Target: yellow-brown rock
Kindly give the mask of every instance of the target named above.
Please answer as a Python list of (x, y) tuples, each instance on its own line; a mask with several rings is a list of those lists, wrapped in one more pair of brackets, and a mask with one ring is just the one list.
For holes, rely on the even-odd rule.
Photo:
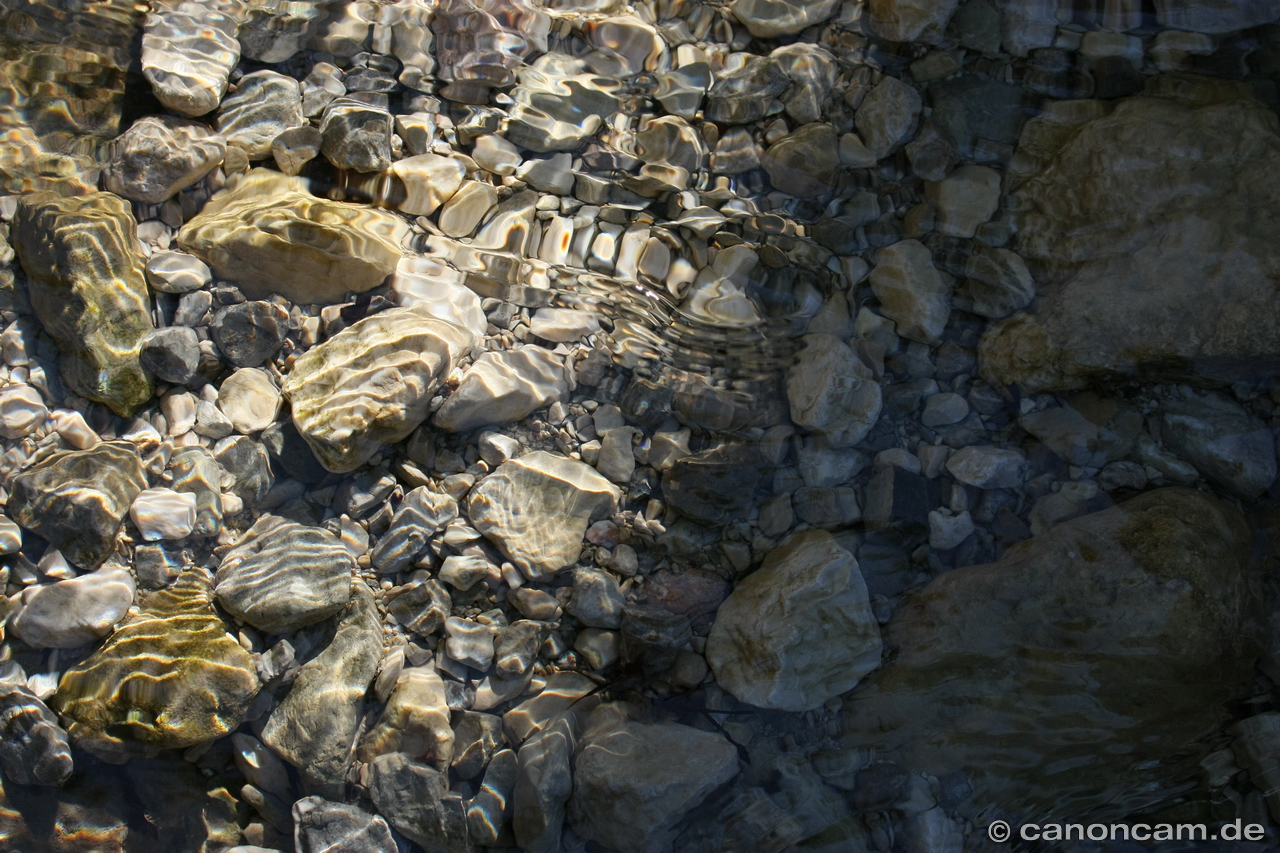
[(262, 299), (275, 292), (302, 304), (337, 302), (348, 292), (359, 293), (377, 286), (395, 269), (401, 255), (401, 242), (408, 232), (407, 224), (394, 215), (363, 205), (330, 201), (309, 194), (306, 179), (292, 178), (268, 169), (255, 169), (215, 197), (178, 233), (178, 245), (205, 261), (219, 277), (235, 282), (250, 299)]

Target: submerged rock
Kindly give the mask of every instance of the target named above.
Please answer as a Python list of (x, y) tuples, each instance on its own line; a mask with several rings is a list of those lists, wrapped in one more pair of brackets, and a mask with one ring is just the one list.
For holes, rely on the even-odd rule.
[(1035, 272), (1040, 292), (1038, 310), (997, 323), (983, 337), (979, 351), (981, 375), (998, 387), (1016, 383), (1026, 392), (1073, 390), (1105, 378), (1207, 384), (1261, 375), (1280, 366), (1280, 322), (1273, 308), (1280, 258), (1266, 218), (1256, 213), (1277, 206), (1276, 172), (1280, 170), (1280, 120), (1240, 84), (1185, 75), (1152, 77), (1145, 94), (1109, 104), (1094, 101), (1078, 131), (1065, 124), (1061, 110), (1028, 121), (1019, 151), (1031, 170), (1012, 197), (1020, 219), (1016, 248)]
[(73, 769), (73, 760), (66, 732), (59, 726), (57, 718), (35, 694), (22, 685), (0, 681), (0, 770), (7, 781), (21, 785), (62, 785), (68, 780)]
[(377, 286), (396, 268), (408, 226), (395, 216), (365, 205), (329, 201), (310, 195), (305, 179), (288, 177), (266, 169), (252, 171), (215, 196), (178, 232), (178, 245), (207, 262), (218, 276), (236, 282), (248, 298), (263, 299), (274, 292), (302, 304), (337, 302), (347, 292), (359, 293)]
[(455, 360), (470, 349), (476, 339), (470, 331), (435, 318), (422, 308), (392, 308), (358, 322), (298, 358), (281, 389), (292, 404), (293, 422), (320, 462), (332, 472), (344, 473), (355, 470), (380, 450), (383, 444), (402, 441), (427, 417), (430, 399)]
[(747, 28), (752, 35), (758, 38), (772, 38), (795, 34), (830, 17), (838, 6), (837, 0), (735, 0), (732, 6), (733, 13)]
[(244, 7), (243, 0), (170, 0), (152, 4), (145, 21), (142, 39), (142, 71), (157, 99), (168, 109), (186, 116), (203, 116), (216, 108), (226, 92), (230, 73), (240, 57), (240, 44), (236, 37)]
[(473, 526), (495, 544), (530, 579), (549, 578), (578, 559), (588, 525), (615, 512), (621, 495), (619, 489), (582, 462), (542, 451), (537, 451), (501, 465), (471, 490), (467, 511)]
[(116, 623), (120, 622), (134, 603), (135, 583), (129, 572), (119, 568), (110, 568), (69, 579), (24, 589), (10, 618), (9, 627), (15, 636), (34, 648), (76, 648), (95, 642), (112, 631)]
[(61, 453), (14, 477), (11, 481), (7, 512), (18, 524), (44, 538), (74, 564), (89, 569), (98, 567), (113, 549), (133, 500), (147, 485), (142, 464), (131, 445), (121, 442), (103, 442), (87, 450)]
[(144, 336), (153, 328), (134, 219), (127, 202), (110, 193), (96, 192), (70, 198), (44, 191), (21, 197), (12, 225), (11, 239), (28, 278), (29, 300), (41, 324), (58, 345), (62, 376), (71, 390), (89, 399), (103, 403), (122, 416), (130, 415), (152, 397), (153, 385), (139, 363), (139, 347)]
[(349, 598), (355, 563), (346, 547), (327, 530), (307, 526), (265, 514), (223, 558), (215, 576), (215, 594), (220, 605), (229, 613), (266, 633), (291, 631), (331, 616), (345, 606)]
[(62, 716), (72, 740), (83, 749), (107, 761), (122, 763), (131, 755), (159, 749), (185, 748), (229, 733), (238, 726), (260, 686), (250, 655), (231, 636), (211, 606), (208, 574), (201, 569), (188, 569), (172, 587), (145, 595), (138, 612), (89, 657), (66, 671), (50, 704)]
[(711, 793), (739, 772), (737, 750), (722, 736), (673, 723), (644, 724), (630, 721), (594, 732), (591, 725), (606, 712), (604, 708), (588, 722), (587, 732), (574, 760), (573, 793), (568, 805), (568, 819), (579, 836), (621, 853), (655, 853), (671, 849), (675, 825)]
[(302, 85), (295, 79), (273, 71), (264, 70), (247, 74), (238, 81), (235, 92), (222, 101), (217, 118), (217, 129), (228, 142), (242, 148), (250, 160), (262, 160), (271, 157), (271, 142), (284, 131), (307, 124), (302, 112)]
[(486, 352), (464, 373), (457, 387), (436, 413), (432, 421), (444, 430), (463, 432), (485, 425), (507, 423), (521, 420), (538, 409), (566, 396), (569, 388), (560, 359), (545, 348), (530, 345), (511, 352)]
[(830, 447), (850, 447), (863, 440), (878, 420), (882, 405), (881, 389), (870, 370), (847, 345), (834, 336), (814, 334), (802, 339), (806, 346), (797, 354), (796, 362), (787, 373), (787, 391), (792, 419), (796, 424), (826, 436)]
[(1008, 548), (1000, 562), (948, 571), (898, 607), (883, 636), (896, 655), (844, 700), (843, 713), (848, 743), (879, 748), (913, 770), (940, 775), (962, 769), (973, 786), (975, 805), (991, 804), (1014, 813), (1033, 808), (1077, 814), (1092, 807), (1135, 808), (1160, 797), (1159, 784), (1184, 778), (1207, 749), (1199, 740), (1226, 720), (1228, 702), (1248, 694), (1257, 649), (1251, 639), (1256, 607), (1248, 576), (1252, 535), (1238, 510), (1204, 493), (1162, 488), (1106, 510), (1059, 524), (1045, 534)]
[(1244, 499), (1259, 498), (1275, 480), (1277, 468), (1275, 439), (1272, 432), (1264, 423), (1227, 396), (1220, 394), (1202, 394), (1162, 400), (1159, 411), (1160, 437), (1164, 444), (1194, 465), (1204, 477)]
[(333, 637), (322, 652), (302, 666), (292, 686), (268, 718), (261, 734), (262, 740), (284, 759), (297, 768), (309, 789), (336, 796), (343, 791), (347, 769), (353, 757), (354, 741), (361, 719), (362, 699), (374, 677), (382, 652), (382, 626), (373, 596), (367, 585), (357, 580), (347, 607), (335, 618)]
[(432, 853), (469, 853), (475, 849), (468, 841), (467, 807), (460, 794), (449, 790), (448, 776), (412, 759), (403, 753), (391, 753), (375, 757), (368, 766), (370, 795), (379, 812), (385, 816), (398, 831)]
[(160, 203), (200, 180), (222, 162), (226, 148), (225, 140), (198, 122), (169, 116), (141, 118), (110, 144), (110, 160), (104, 173), (104, 186), (109, 190), (130, 199), (152, 204)]
[(294, 836), (296, 853), (398, 853), (399, 847), (385, 819), (350, 804), (328, 801), (319, 796), (308, 796), (293, 803)]
[(769, 553), (759, 569), (746, 577), (720, 607), (706, 646), (706, 656), (719, 684), (739, 699), (759, 707), (795, 711), (807, 711), (848, 690), (881, 663), (881, 640), (878, 625), (871, 611), (867, 590), (855, 558), (824, 531), (812, 530), (792, 535)]
[(403, 752), (420, 761), (432, 764), (443, 772), (447, 770), (453, 759), (455, 735), (450, 725), (450, 715), (444, 683), (439, 674), (432, 665), (403, 670), (400, 674), (379, 720), (363, 741), (358, 754), (360, 760), (368, 762), (377, 756)]

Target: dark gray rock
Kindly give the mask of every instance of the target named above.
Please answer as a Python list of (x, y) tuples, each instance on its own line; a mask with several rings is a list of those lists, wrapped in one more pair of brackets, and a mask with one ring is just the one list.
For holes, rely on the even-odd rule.
[(382, 624), (372, 593), (362, 581), (356, 580), (347, 607), (335, 618), (333, 638), (317, 656), (302, 666), (290, 690), (271, 713), (262, 731), (261, 739), (279, 755), (298, 769), (308, 789), (337, 796), (342, 793), (362, 715), (363, 697), (374, 677), (382, 654)]
[(462, 779), (471, 779), (480, 775), (497, 749), (505, 743), (501, 718), (495, 715), (471, 711), (463, 711), (454, 725), (454, 752), (451, 767)]
[(231, 491), (242, 499), (247, 509), (254, 509), (264, 499), (274, 483), (266, 450), (258, 443), (246, 436), (233, 436), (220, 441), (214, 448), (214, 457), (232, 478)]
[(309, 796), (295, 802), (293, 806), (295, 853), (399, 853), (399, 848), (386, 821), (382, 817), (371, 814), (354, 805), (329, 801), (317, 796)]
[(262, 432), (260, 438), (263, 445), (269, 452), (274, 462), (290, 476), (306, 484), (311, 485), (320, 483), (329, 473), (317, 459), (309, 446), (293, 424), (291, 418), (285, 418)]
[(334, 614), (346, 604), (350, 596), (350, 586), (356, 567), (350, 553), (338, 539), (322, 528), (309, 527), (269, 515), (263, 515), (241, 541), (224, 556), (215, 577), (215, 594), (219, 604), (229, 613), (266, 633), (289, 631), (317, 622)]
[(132, 501), (147, 485), (144, 469), (131, 444), (123, 442), (103, 442), (88, 450), (59, 453), (10, 480), (7, 514), (17, 523), (45, 539), (75, 565), (89, 570), (98, 567), (113, 549)]
[(226, 141), (203, 124), (188, 119), (162, 115), (142, 117), (109, 145), (110, 160), (104, 172), (104, 185), (106, 189), (130, 199), (150, 204), (157, 204), (165, 201), (181, 190), (199, 181), (222, 162), (226, 149)]
[(874, 531), (892, 527), (909, 536), (922, 533), (928, 526), (928, 513), (940, 505), (940, 488), (937, 482), (894, 465), (885, 468), (873, 477), (867, 489), (863, 518), (868, 529)]
[(287, 335), (288, 312), (278, 304), (262, 301), (249, 301), (223, 308), (216, 313), (209, 327), (211, 335), (219, 350), (227, 361), (235, 367), (258, 367), (275, 355)]
[(599, 568), (579, 567), (574, 570), (573, 581), (573, 593), (568, 606), (568, 611), (586, 626), (598, 628), (617, 628), (626, 602), (615, 577)]
[(512, 798), (513, 827), (518, 845), (530, 853), (555, 853), (561, 850), (561, 836), (565, 818), (566, 804), (573, 791), (571, 762), (579, 736), (579, 728), (576, 717), (570, 712), (560, 716), (554, 723), (525, 742), (518, 752), (516, 778)]
[(370, 795), (378, 811), (389, 820), (396, 830), (423, 847), (426, 853), (465, 853), (474, 849), (469, 842), (466, 807), (461, 797), (449, 789), (447, 776), (424, 764), (413, 761), (403, 753), (391, 753), (375, 757), (368, 765)]
[(1242, 498), (1253, 499), (1263, 494), (1275, 479), (1277, 470), (1275, 440), (1271, 430), (1261, 421), (1247, 412), (1233, 400), (1221, 394), (1205, 393), (1162, 400), (1159, 411), (1160, 437), (1165, 445), (1196, 466), (1204, 477)]
[(495, 640), (494, 647), (494, 662), (497, 670), (501, 677), (512, 678), (525, 674), (533, 664), (546, 633), (546, 624), (529, 620), (518, 620), (505, 627)]
[(162, 542), (136, 545), (134, 553), (134, 571), (138, 587), (143, 590), (163, 589), (177, 579), (184, 566), (180, 551), (171, 545)]
[(333, 166), (340, 169), (349, 169), (359, 172), (375, 172), (388, 169), (392, 163), (391, 138), (393, 118), (385, 109), (380, 109), (360, 101), (340, 97), (326, 108), (320, 130), (322, 138), (320, 150)]
[(622, 658), (626, 664), (641, 663), (646, 673), (651, 675), (665, 671), (674, 663), (680, 651), (692, 638), (691, 622), (687, 616), (675, 613), (656, 605), (628, 604), (624, 609), (620, 625), (622, 632)]
[(754, 57), (737, 71), (717, 77), (708, 94), (705, 112), (706, 120), (729, 124), (743, 124), (759, 120), (769, 114), (773, 107), (772, 102), (788, 88), (790, 80), (775, 60), (765, 57)]
[(153, 330), (143, 337), (140, 344), (139, 357), (142, 366), (163, 381), (175, 384), (185, 384), (195, 377), (200, 358), (199, 339), (194, 329), (180, 325)]
[(73, 771), (73, 761), (66, 732), (59, 726), (57, 718), (37, 696), (24, 686), (8, 682), (0, 682), (0, 767), (6, 781), (24, 785), (50, 785), (59, 786), (65, 783)]

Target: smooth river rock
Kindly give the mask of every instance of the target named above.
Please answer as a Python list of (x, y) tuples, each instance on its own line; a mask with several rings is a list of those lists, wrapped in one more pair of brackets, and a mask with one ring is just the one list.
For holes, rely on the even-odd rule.
[(1092, 807), (1132, 808), (1162, 796), (1159, 785), (1197, 773), (1196, 762), (1210, 749), (1200, 740), (1228, 719), (1228, 704), (1250, 693), (1257, 648), (1253, 640), (1258, 603), (1248, 578), (1252, 535), (1243, 516), (1231, 506), (1202, 492), (1171, 488), (1145, 493), (1118, 506), (1057, 525), (1045, 534), (1010, 547), (999, 562), (947, 571), (901, 605), (885, 628), (885, 644), (897, 653), (844, 700), (842, 712), (848, 744), (874, 749), (916, 771), (939, 775), (962, 769), (973, 788), (974, 805), (995, 805), (1009, 813), (1081, 813)]
[(62, 785), (68, 780), (73, 769), (73, 760), (66, 732), (59, 726), (58, 719), (39, 698), (26, 687), (16, 683), (0, 681), (0, 768), (6, 781), (24, 785)]
[(22, 196), (11, 226), (11, 240), (26, 273), (31, 304), (42, 325), (58, 346), (62, 376), (69, 388), (84, 397), (105, 404), (122, 416), (130, 415), (152, 397), (152, 383), (139, 362), (139, 347), (144, 336), (153, 329), (149, 300), (137, 238), (137, 227), (128, 203), (112, 193), (98, 192), (65, 198), (49, 191)]
[(141, 752), (187, 747), (228, 733), (238, 726), (260, 686), (252, 658), (227, 631), (227, 626), (212, 610), (208, 573), (199, 568), (187, 570), (172, 587), (146, 595), (138, 611), (93, 654), (64, 673), (50, 706), (60, 713), (70, 736), (78, 746), (107, 761), (120, 763)]
[(136, 589), (133, 577), (127, 570), (119, 568), (106, 568), (78, 577), (24, 589), (18, 599), (18, 607), (10, 618), (9, 629), (22, 641), (36, 648), (75, 648), (92, 643), (110, 633), (115, 625), (123, 619), (133, 602)]
[(810, 530), (793, 535), (769, 552), (760, 568), (746, 577), (720, 606), (706, 646), (706, 656), (719, 684), (740, 700), (758, 707), (791, 711), (807, 711), (850, 689), (881, 663), (881, 636), (856, 559), (826, 531)]
[(133, 500), (146, 486), (145, 470), (132, 445), (122, 442), (103, 442), (87, 450), (59, 453), (11, 479), (7, 513), (20, 525), (47, 540), (75, 565), (88, 569), (97, 568), (113, 549)]
[(471, 331), (434, 318), (423, 308), (393, 308), (361, 320), (299, 357), (283, 384), (283, 392), (292, 405), (293, 422), (318, 459), (329, 470), (340, 474), (355, 470), (386, 445), (402, 441), (429, 415), (428, 406), (442, 378), (448, 373), (452, 364), (476, 342)]
[(582, 548), (587, 527), (595, 521), (613, 514), (621, 497), (620, 490), (584, 463), (544, 451), (536, 451), (517, 459), (506, 462), (477, 484), (470, 494), (467, 510), (472, 525), (499, 548), (529, 579), (547, 579), (577, 560)]
[(830, 447), (851, 447), (865, 438), (880, 416), (882, 405), (881, 388), (870, 371), (848, 345), (832, 335), (814, 334), (803, 337), (804, 348), (797, 354), (795, 363), (787, 372), (787, 391), (793, 423), (825, 436)]
[(433, 423), (443, 429), (454, 432), (464, 432), (481, 426), (519, 421), (535, 411), (567, 395), (569, 388), (560, 358), (543, 347), (530, 345), (509, 352), (485, 352), (463, 375), (461, 381), (434, 416)]
[(298, 769), (309, 790), (316, 790), (327, 796), (336, 796), (342, 793), (347, 769), (353, 757), (354, 741), (361, 719), (362, 699), (374, 677), (382, 654), (382, 624), (372, 593), (366, 584), (357, 579), (348, 605), (335, 619), (334, 632), (328, 645), (315, 657), (302, 666), (291, 688), (268, 718), (260, 738), (279, 755)]
[(216, 108), (226, 92), (230, 73), (239, 59), (240, 45), (236, 37), (244, 7), (243, 0), (167, 0), (151, 4), (145, 21), (142, 42), (142, 73), (149, 82), (156, 97), (166, 108), (185, 116), (201, 116)]
[(309, 194), (307, 180), (264, 169), (253, 170), (213, 197), (177, 234), (178, 245), (205, 261), (219, 277), (235, 282), (250, 299), (263, 299), (276, 292), (296, 303), (336, 303), (347, 292), (360, 293), (379, 285), (395, 269), (401, 254), (401, 242), (408, 232), (408, 225), (393, 215), (366, 205), (330, 201)]
[(265, 514), (223, 558), (215, 576), (215, 594), (219, 604), (230, 614), (267, 633), (289, 631), (317, 622), (338, 612), (348, 601), (356, 563), (342, 542), (323, 528), (311, 527)]
[(109, 149), (110, 160), (104, 173), (104, 186), (111, 191), (130, 199), (151, 204), (161, 203), (200, 180), (222, 162), (226, 149), (226, 141), (201, 123), (171, 116), (149, 116), (138, 120), (124, 133), (111, 142)]
[[(1093, 110), (1053, 111), (1027, 122), (1018, 153), (1028, 167), (1011, 200), (1020, 220), (1015, 248), (1033, 270), (1040, 294), (1036, 313), (1018, 314), (990, 328), (979, 346), (981, 375), (998, 388), (1014, 384), (1031, 393), (1078, 389), (1103, 379), (1212, 384), (1260, 375), (1280, 368), (1280, 318), (1274, 310), (1280, 255), (1267, 217), (1257, 215), (1280, 204), (1280, 121), (1272, 110), (1249, 95), (1245, 85), (1184, 75), (1166, 75), (1149, 79), (1146, 93), (1110, 104), (1093, 102)], [(1077, 127), (1069, 123), (1075, 113), (1089, 119)]]
[(671, 849), (675, 825), (713, 791), (739, 773), (737, 750), (723, 736), (674, 723), (625, 723), (594, 732), (591, 723), (606, 715), (606, 709), (592, 717), (574, 761), (573, 792), (568, 804), (568, 819), (579, 836), (621, 853), (661, 853)]

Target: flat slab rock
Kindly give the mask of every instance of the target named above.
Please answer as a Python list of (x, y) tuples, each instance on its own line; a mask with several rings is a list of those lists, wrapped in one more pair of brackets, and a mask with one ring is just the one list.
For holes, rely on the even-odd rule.
[(281, 387), (292, 405), (293, 423), (325, 468), (340, 474), (356, 470), (386, 445), (403, 440), (429, 415), (428, 403), (453, 362), (474, 345), (476, 338), (470, 330), (436, 319), (423, 308), (393, 308), (363, 319), (299, 357)]
[(467, 511), (473, 526), (500, 549), (530, 579), (546, 579), (578, 559), (587, 527), (595, 521), (613, 514), (621, 497), (620, 490), (585, 463), (543, 451), (537, 451), (501, 465), (470, 492)]
[(706, 646), (706, 657), (720, 685), (740, 700), (764, 708), (792, 711), (807, 711), (850, 689), (881, 663), (881, 636), (856, 559), (825, 531), (811, 530), (792, 535), (768, 554), (758, 570), (745, 577), (719, 609)]
[(397, 266), (408, 227), (400, 218), (366, 205), (331, 201), (311, 195), (305, 178), (287, 177), (272, 170), (258, 169), (250, 172), (210, 199), (199, 213), (178, 232), (177, 243), (206, 262), (219, 277), (235, 282), (249, 299), (263, 299), (275, 292), (301, 304), (338, 302), (346, 292), (360, 293), (379, 285)]
[(93, 654), (64, 673), (50, 706), (60, 714), (75, 745), (109, 762), (122, 763), (132, 755), (160, 749), (180, 749), (227, 734), (238, 726), (260, 686), (252, 658), (228, 633), (226, 625), (212, 609), (207, 572), (191, 568), (171, 587), (146, 596), (138, 611)]

